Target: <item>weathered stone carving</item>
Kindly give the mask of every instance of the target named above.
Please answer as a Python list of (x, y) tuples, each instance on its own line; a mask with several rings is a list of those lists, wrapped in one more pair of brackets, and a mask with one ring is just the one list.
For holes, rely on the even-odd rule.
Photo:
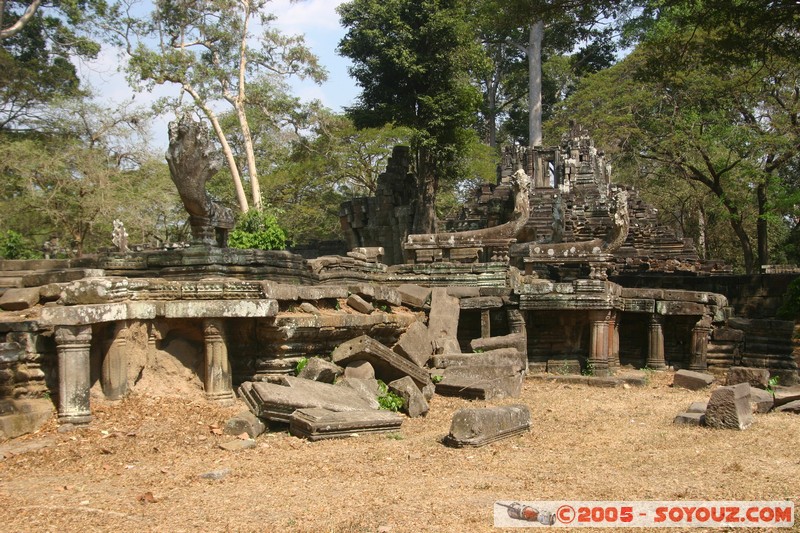
[(196, 122), (186, 113), (176, 122), (169, 122), (169, 146), (166, 156), (172, 179), (176, 186), (182, 201), (190, 216), (193, 244), (214, 245), (223, 247), (227, 245), (228, 232), (234, 225), (233, 215), (230, 209), (223, 206), (214, 201), (206, 190), (206, 182), (222, 167), (222, 158), (210, 141), (207, 127), (201, 123)]

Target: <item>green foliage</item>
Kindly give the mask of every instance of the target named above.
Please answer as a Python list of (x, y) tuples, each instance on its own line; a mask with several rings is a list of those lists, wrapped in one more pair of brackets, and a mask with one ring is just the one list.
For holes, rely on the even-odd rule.
[(303, 369), (307, 366), (309, 360), (307, 357), (303, 357), (298, 360), (294, 370), (295, 371), (295, 375), (299, 375)]
[(405, 403), (402, 397), (389, 390), (387, 385), (381, 380), (378, 380), (379, 391), (378, 402), (381, 409), (392, 411), (399, 411), (404, 407)]
[(252, 209), (241, 216), (234, 229), (230, 234), (228, 244), (230, 248), (272, 250), (283, 250), (286, 245), (286, 235), (281, 228), (275, 215), (267, 210), (260, 210)]
[(431, 381), (435, 384), (437, 384), (441, 382), (443, 378), (443, 376), (441, 375), (432, 375), (431, 377)]
[(32, 259), (41, 257), (41, 255), (25, 237), (19, 233), (13, 230), (8, 230), (0, 234), (0, 256), (4, 259)]
[(779, 376), (773, 376), (769, 378), (768, 383), (766, 390), (775, 397), (775, 387), (779, 384), (780, 378), (779, 380)]
[(798, 277), (789, 284), (783, 298), (782, 306), (777, 310), (777, 317), (784, 320), (795, 320), (800, 319), (800, 277)]

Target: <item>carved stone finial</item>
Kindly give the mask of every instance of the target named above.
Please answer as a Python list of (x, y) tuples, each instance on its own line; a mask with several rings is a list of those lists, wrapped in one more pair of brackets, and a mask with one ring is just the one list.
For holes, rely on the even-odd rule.
[(112, 241), (119, 251), (125, 253), (129, 251), (128, 246), (128, 234), (125, 229), (124, 224), (121, 220), (115, 219), (113, 222)]
[(172, 179), (176, 186), (182, 201), (190, 217), (190, 222), (194, 244), (226, 246), (228, 232), (233, 226), (233, 215), (230, 209), (224, 207), (213, 200), (206, 190), (206, 182), (222, 167), (223, 159), (210, 140), (208, 128), (202, 123), (196, 122), (187, 112), (177, 121), (169, 122), (169, 146), (166, 156)]

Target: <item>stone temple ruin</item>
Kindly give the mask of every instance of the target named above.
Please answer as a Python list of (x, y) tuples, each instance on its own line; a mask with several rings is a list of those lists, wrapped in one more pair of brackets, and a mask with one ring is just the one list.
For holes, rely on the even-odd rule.
[[(208, 400), (228, 402), (238, 394), (258, 418), (290, 424), (290, 432), (316, 440), (358, 431), (395, 431), (403, 418), (377, 410), (378, 377), (403, 399), (408, 415), (423, 415), (433, 393), (484, 399), (518, 395), (526, 374), (589, 374), (611, 386), (620, 367), (720, 372), (734, 366), (761, 367), (790, 385), (798, 379), (792, 339), (795, 324), (771, 319), (792, 275), (733, 276), (717, 263), (700, 260), (692, 244), (657, 223), (656, 214), (631, 188), (612, 183), (609, 169), (585, 132), (576, 129), (559, 147), (505, 151), (496, 184), (484, 184), (475, 199), (435, 234), (411, 235), (413, 181), (407, 148), (396, 147), (374, 197), (353, 199), (341, 206), (342, 225), (351, 253), (306, 259), (286, 251), (235, 250), (225, 247), (232, 214), (208, 198), (204, 184), (220, 166), (203, 129), (186, 118), (171, 125), (167, 161), (191, 220), (193, 241), (187, 248), (134, 252), (123, 249), (87, 259), (0, 262), (4, 292), (0, 301), (0, 436), (15, 437), (51, 416), (54, 403), (60, 423), (86, 424), (92, 420), (92, 395), (118, 400), (162, 370), (176, 382), (199, 381)], [(496, 435), (515, 434), (529, 423), (513, 408)], [(463, 420), (482, 420), (482, 413), (464, 413)], [(297, 378), (294, 371), (301, 359), (309, 363)]]

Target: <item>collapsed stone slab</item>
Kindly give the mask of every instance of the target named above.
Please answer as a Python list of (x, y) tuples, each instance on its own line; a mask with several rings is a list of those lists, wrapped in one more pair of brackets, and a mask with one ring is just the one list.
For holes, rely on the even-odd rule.
[(431, 341), (437, 353), (447, 352), (456, 353), (461, 351), (457, 337), (460, 309), (459, 299), (448, 295), (446, 287), (437, 287), (432, 290), (431, 299), (431, 307), (429, 315), (428, 326)]
[(768, 369), (764, 368), (740, 367), (732, 367), (728, 369), (726, 385), (735, 385), (741, 383), (748, 383), (753, 388), (766, 389), (769, 385), (769, 380), (770, 374)]
[(436, 386), (436, 392), (445, 396), (457, 396), (462, 398), (488, 400), (496, 398), (518, 397), (521, 393), (524, 376), (524, 371), (516, 370), (511, 365), (467, 365), (447, 368), (441, 381)]
[(428, 362), (433, 354), (433, 350), (428, 329), (425, 325), (420, 322), (414, 322), (400, 337), (392, 350), (421, 367), (424, 367)]
[(450, 432), (443, 440), (444, 444), (454, 447), (478, 447), (507, 438), (527, 432), (531, 424), (529, 408), (523, 405), (508, 406), (478, 409), (472, 408), (461, 409), (454, 414), (451, 424)]
[(402, 304), (411, 307), (420, 309), (423, 308), (431, 294), (432, 289), (427, 287), (422, 287), (418, 285), (410, 284), (402, 284), (397, 288)]
[(388, 389), (402, 398), (404, 402), (403, 411), (407, 413), (409, 417), (413, 418), (427, 415), (429, 408), (428, 404), (421, 391), (410, 377), (407, 376), (400, 379), (393, 381), (388, 384)]
[(704, 425), (705, 421), (705, 414), (700, 412), (684, 412), (678, 414), (673, 421), (673, 423), (679, 425), (700, 426)]
[(372, 404), (352, 390), (347, 388), (289, 376), (281, 377), (281, 383), (257, 382), (244, 382), (239, 389), (240, 394), (252, 412), (258, 417), (273, 421), (288, 423), (293, 412), (298, 409), (305, 408), (323, 408), (332, 411), (344, 411), (367, 410), (377, 408), (377, 402)]
[(433, 366), (440, 369), (461, 366), (477, 365), (478, 366), (495, 366), (510, 365), (514, 371), (526, 370), (526, 358), (515, 348), (503, 348), (480, 353), (464, 354), (443, 354), (433, 356)]
[(30, 287), (28, 288), (8, 288), (0, 297), (0, 309), (11, 311), (15, 311), (27, 309), (34, 306), (40, 302), (40, 291), (39, 287)]
[(430, 382), (429, 374), (423, 369), (394, 352), (379, 342), (367, 336), (363, 335), (339, 345), (333, 352), (331, 358), (334, 363), (345, 366), (356, 361), (367, 361), (372, 365), (375, 371), (375, 376), (386, 382), (392, 381), (407, 376), (411, 377), (420, 390)]
[(736, 385), (720, 387), (713, 391), (708, 403), (705, 415), (705, 422), (708, 427), (726, 429), (746, 429), (754, 422), (750, 400), (750, 386), (746, 383), (741, 383)]
[(377, 410), (359, 410), (343, 412), (336, 412), (321, 408), (306, 408), (295, 411), (290, 420), (289, 432), (293, 435), (313, 441), (367, 434), (395, 432), (399, 430), (403, 421), (403, 417), (393, 412)]
[(251, 440), (266, 432), (267, 428), (266, 424), (258, 417), (254, 415), (251, 411), (245, 411), (233, 416), (227, 420), (223, 430), (225, 434), (236, 436), (247, 433)]
[(306, 366), (298, 373), (299, 378), (333, 384), (336, 378), (343, 374), (344, 370), (339, 366), (333, 363), (319, 357), (313, 357), (308, 359)]
[(521, 353), (527, 353), (527, 338), (525, 333), (512, 333), (507, 335), (484, 338), (477, 338), (472, 340), (470, 344), (474, 352), (481, 350), (486, 351), (504, 348), (515, 348)]
[(705, 373), (692, 371), (681, 369), (674, 374), (673, 387), (678, 387), (690, 390), (699, 390), (709, 386), (713, 383), (715, 379), (713, 375)]

